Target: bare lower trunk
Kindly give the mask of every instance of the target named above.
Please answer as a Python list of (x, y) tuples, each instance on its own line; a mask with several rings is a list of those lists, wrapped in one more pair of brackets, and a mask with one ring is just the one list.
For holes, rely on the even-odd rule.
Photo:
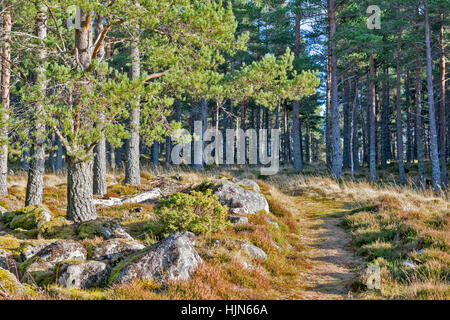
[(428, 12), (427, 4), (425, 7), (425, 30), (427, 65), (427, 83), (429, 106), (429, 114), (430, 136), (430, 150), (432, 169), (432, 184), (434, 190), (438, 190), (442, 187), (438, 145), (438, 137), (436, 121), (436, 114), (434, 98), (434, 94), (432, 72), (432, 57), (431, 53), (430, 30)]
[(416, 44), (416, 72), (415, 107), (415, 114), (416, 112), (415, 121), (415, 139), (417, 152), (418, 166), (418, 179), (421, 186), (425, 186), (425, 168), (424, 163), (423, 140), (422, 115), (421, 96), (422, 87), (421, 84), (421, 78), (420, 53), (420, 49)]
[(388, 78), (385, 81), (383, 88), (383, 95), (381, 123), (381, 165), (382, 170), (387, 168), (387, 162), (390, 157), (390, 137), (389, 116), (390, 112), (389, 107), (390, 102), (389, 95), (390, 91), (389, 82), (389, 73), (387, 69), (384, 75)]
[(343, 81), (343, 114), (344, 118), (343, 129), (343, 169), (350, 169), (351, 165), (351, 129), (352, 121), (351, 123), (350, 102), (350, 98), (349, 89), (350, 81)]
[(406, 179), (404, 166), (403, 149), (403, 130), (402, 121), (401, 98), (401, 73), (400, 64), (401, 42), (400, 44), (401, 38), (401, 31), (398, 40), (397, 49), (399, 57), (397, 59), (397, 71), (396, 94), (396, 125), (397, 147), (397, 152), (399, 175), (399, 182), (402, 184), (406, 183)]
[(86, 161), (80, 161), (70, 157), (69, 156), (67, 189), (67, 202), (68, 200), (67, 215), (68, 219), (76, 222), (80, 222), (94, 220), (97, 218), (96, 209), (93, 201), (92, 174), (92, 161), (84, 162)]
[[(101, 139), (96, 146), (94, 150), (94, 157), (93, 180), (93, 192), (97, 195), (102, 196), (107, 193), (106, 173), (107, 175), (106, 160), (106, 139)], [(95, 23), (95, 38), (98, 39), (104, 29), (103, 24), (103, 17), (97, 16)], [(97, 56), (101, 58), (105, 56), (105, 47), (103, 43), (101, 43)], [(103, 130), (105, 118), (105, 114), (101, 111), (99, 125), (100, 130)], [(103, 74), (97, 74), (99, 81), (103, 80), (104, 76)]]
[(447, 129), (450, 133), (450, 128), (447, 128), (447, 117), (450, 116), (446, 114), (446, 60), (444, 38), (444, 14), (441, 14), (440, 41), (440, 54), (441, 52), (440, 61), (440, 94), (439, 117), (439, 142), (440, 148), (439, 152), (441, 171), (441, 182), (444, 187), (448, 184), (446, 165), (447, 167), (446, 159), (448, 150), (447, 149)]
[(300, 117), (299, 119), (300, 111), (300, 101), (294, 101), (292, 112), (292, 141), (294, 149), (294, 170), (297, 172), (303, 170), (302, 155), (301, 145), (300, 138)]
[(411, 96), (409, 82), (410, 84), (409, 71), (406, 72), (405, 87), (406, 102), (407, 122), (407, 138), (406, 159), (407, 163), (411, 163), (413, 158), (413, 145), (412, 126), (412, 122), (410, 96)]
[(10, 36), (12, 23), (11, 19), (11, 15), (9, 7), (5, 7), (3, 14), (3, 18), (2, 31), (4, 40), (1, 48), (2, 50), (2, 61), (1, 68), (2, 66), (1, 79), (1, 99), (0, 103), (2, 106), (0, 114), (0, 195), (8, 195), (7, 185), (8, 163), (8, 124), (9, 118), (10, 96), (10, 86), (11, 68), (9, 62), (11, 59), (11, 53)]
[(358, 127), (358, 112), (359, 108), (358, 85), (358, 79), (356, 79), (355, 82), (355, 94), (352, 113), (352, 133), (351, 137), (352, 143), (352, 171), (354, 172), (358, 172), (359, 170), (359, 150)]
[(331, 77), (331, 108), (330, 112), (331, 118), (331, 137), (332, 159), (332, 174), (334, 178), (339, 179), (342, 174), (342, 155), (340, 131), (340, 117), (338, 101), (338, 89), (337, 66), (336, 46), (336, 42), (333, 38), (336, 31), (336, 13), (335, 2), (334, 0), (330, 0), (329, 3), (330, 35), (331, 47), (331, 71), (330, 69)]
[(370, 177), (371, 182), (376, 180), (376, 127), (375, 129), (376, 123), (376, 95), (374, 79), (375, 75), (375, 69), (374, 56), (372, 52), (370, 55), (370, 92), (369, 113), (369, 140), (370, 144), (369, 149), (369, 155)]
[(106, 167), (106, 140), (102, 138), (96, 146), (94, 150), (94, 157), (93, 180), (93, 190), (94, 194), (102, 196), (106, 194), (107, 190), (106, 176), (107, 172)]
[[(139, 134), (140, 116), (140, 110), (139, 105), (140, 97), (137, 97), (135, 102), (133, 103), (129, 122), (130, 132), (130, 136), (127, 145), (125, 167), (125, 183), (132, 185), (140, 185), (140, 153), (139, 146), (140, 138)], [(131, 57), (132, 63), (130, 76), (132, 79), (140, 77), (140, 53), (138, 45), (138, 38), (135, 38), (131, 43)]]

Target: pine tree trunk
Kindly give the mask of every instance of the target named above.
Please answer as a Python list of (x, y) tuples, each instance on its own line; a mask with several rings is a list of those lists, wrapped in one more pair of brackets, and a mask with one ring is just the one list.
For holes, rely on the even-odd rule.
[[(299, 172), (303, 169), (302, 156), (301, 143), (300, 120), (299, 116), (300, 112), (300, 101), (294, 101), (293, 104), (292, 117), (293, 123), (292, 128), (293, 150), (294, 171)], [(295, 46), (294, 50), (295, 58), (298, 58), (300, 51), (301, 29), (301, 21), (300, 12), (297, 12), (295, 19)]]
[[(103, 196), (107, 192), (107, 188), (106, 177), (107, 171), (106, 164), (107, 166), (106, 153), (106, 141), (104, 138), (99, 141), (94, 150), (93, 180), (93, 191), (95, 195)], [(97, 15), (95, 23), (95, 39), (99, 38), (104, 28), (103, 23), (103, 17)], [(99, 117), (99, 124), (100, 130), (104, 130), (103, 129), (105, 118), (105, 114), (102, 112), (100, 112)], [(98, 56), (100, 58), (105, 56), (105, 47), (103, 43), (99, 47)], [(99, 81), (103, 81), (104, 75), (101, 74), (98, 74)]]
[(370, 177), (371, 182), (376, 180), (376, 151), (377, 153), (376, 146), (376, 99), (375, 82), (374, 84), (375, 78), (375, 69), (374, 56), (372, 52), (370, 55), (370, 100), (368, 105), (369, 107), (369, 145), (370, 143), (369, 150), (369, 155)]
[(0, 188), (0, 195), (8, 195), (7, 185), (8, 163), (8, 129), (10, 101), (10, 88), (11, 68), (8, 61), (11, 61), (11, 46), (10, 42), (11, 38), (11, 29), (12, 25), (10, 9), (8, 5), (3, 10), (3, 16), (2, 31), (4, 40), (2, 46), (2, 54), (1, 91), (1, 100), (0, 102), (2, 106), (0, 111)]
[(359, 170), (359, 148), (358, 125), (358, 112), (359, 108), (358, 85), (358, 79), (356, 79), (355, 82), (355, 94), (352, 113), (352, 137), (351, 135), (352, 143), (352, 167), (354, 172), (358, 172)]
[[(96, 209), (93, 200), (93, 187), (92, 160), (78, 159), (69, 153), (69, 149), (67, 152), (69, 154), (67, 184), (67, 215), (68, 219), (79, 222), (97, 219)], [(92, 13), (88, 13), (81, 11), (81, 21), (82, 25), (80, 29), (75, 31), (75, 45), (78, 51), (79, 57), (79, 62), (84, 69), (88, 68), (90, 64), (90, 28), (92, 21)], [(74, 104), (79, 103), (79, 94), (77, 93), (74, 98)], [(87, 154), (87, 159), (90, 159), (92, 155)], [(75, 118), (81, 118), (80, 113)]]
[(404, 166), (403, 149), (403, 131), (402, 120), (401, 97), (401, 69), (400, 65), (401, 53), (401, 31), (400, 31), (398, 40), (397, 45), (398, 58), (397, 59), (397, 68), (396, 73), (397, 71), (396, 94), (396, 124), (397, 150), (397, 154), (399, 174), (399, 183), (403, 184), (406, 183), (406, 179)]
[(152, 146), (152, 159), (153, 165), (155, 169), (159, 166), (159, 142), (157, 141), (155, 141)]
[[(331, 114), (331, 40), (328, 43), (328, 50), (327, 73), (327, 77), (326, 100), (326, 112), (325, 135), (325, 140), (326, 162), (327, 168), (329, 172), (332, 172), (332, 160), (331, 137), (331, 117), (330, 112)], [(329, 36), (330, 39), (330, 33)]]
[(450, 133), (450, 128), (447, 128), (447, 118), (450, 114), (446, 116), (446, 59), (444, 39), (444, 15), (445, 14), (441, 13), (440, 40), (440, 82), (439, 80), (440, 88), (439, 127), (439, 140), (440, 148), (439, 153), (441, 169), (441, 182), (443, 186), (447, 186), (448, 182), (447, 175), (447, 167), (446, 159), (448, 150), (447, 149), (447, 129)]
[(411, 103), (410, 99), (411, 95), (410, 90), (410, 82), (409, 71), (408, 69), (406, 73), (405, 88), (406, 103), (407, 121), (407, 142), (406, 159), (408, 163), (411, 163), (413, 158), (413, 143), (412, 128)]
[[(27, 183), (25, 204), (26, 206), (42, 204), (44, 179), (45, 161), (45, 147), (44, 143), (45, 129), (45, 123), (43, 123), (41, 119), (42, 111), (42, 102), (37, 102), (34, 107), (32, 138), (33, 144), (31, 150), (31, 159), (28, 174), (28, 179)], [(40, 93), (44, 98), (46, 89), (45, 74), (45, 69), (44, 65), (47, 54), (44, 44), (38, 52), (38, 65), (34, 79), (34, 83), (39, 87)], [(47, 37), (46, 16), (47, 9), (46, 6), (41, 4), (38, 9), (36, 20), (36, 36), (44, 43)]]
[(421, 186), (425, 186), (425, 169), (424, 162), (423, 139), (422, 117), (421, 94), (422, 89), (421, 82), (421, 75), (420, 54), (420, 50), (417, 44), (416, 47), (416, 65), (415, 104), (415, 114), (416, 112), (415, 121), (415, 140), (417, 153), (418, 167), (418, 179)]
[(427, 2), (425, 2), (425, 35), (427, 62), (427, 83), (429, 106), (429, 114), (430, 136), (430, 148), (432, 168), (432, 181), (433, 189), (437, 191), (442, 187), (441, 180), (440, 162), (439, 157), (438, 139), (438, 135), (436, 121), (436, 114), (434, 96), (433, 82), (432, 73), (432, 57), (431, 52), (430, 33), (429, 18), (428, 13)]
[(381, 168), (386, 170), (387, 166), (387, 162), (390, 157), (390, 138), (389, 115), (390, 111), (389, 108), (390, 100), (389, 94), (390, 90), (389, 81), (389, 73), (387, 69), (384, 75), (388, 78), (385, 81), (383, 88), (383, 104), (381, 124), (382, 129), (381, 132)]
[(55, 164), (55, 170), (57, 173), (61, 171), (63, 167), (63, 162), (62, 158), (63, 154), (63, 147), (61, 142), (58, 136), (56, 136), (56, 144), (57, 146)]
[(338, 80), (337, 69), (336, 42), (334, 38), (336, 30), (336, 23), (335, 0), (330, 0), (328, 11), (330, 23), (330, 32), (331, 52), (331, 111), (331, 137), (332, 159), (332, 176), (337, 179), (341, 178), (342, 172), (342, 152), (340, 140), (340, 117), (338, 101)]
[(343, 165), (344, 169), (350, 169), (351, 148), (350, 144), (351, 138), (351, 125), (350, 106), (349, 85), (349, 81), (343, 81), (343, 113), (344, 117), (343, 136)]
[(93, 220), (97, 218), (95, 206), (93, 201), (92, 174), (92, 161), (86, 162), (77, 160), (69, 156), (68, 173), (68, 182), (67, 186), (68, 200), (68, 211), (67, 215), (68, 219), (78, 222)]
[[(136, 100), (132, 106), (131, 115), (129, 121), (130, 138), (127, 142), (125, 168), (125, 183), (132, 185), (140, 185), (140, 151), (139, 147), (140, 143), (139, 129), (140, 123), (140, 97), (136, 97)], [(132, 79), (139, 78), (141, 74), (140, 71), (140, 56), (139, 45), (139, 36), (135, 36), (131, 42), (131, 67), (130, 78)]]

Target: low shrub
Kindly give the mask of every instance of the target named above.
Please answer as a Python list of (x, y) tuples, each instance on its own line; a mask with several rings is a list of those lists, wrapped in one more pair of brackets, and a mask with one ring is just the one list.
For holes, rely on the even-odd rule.
[(219, 203), (216, 195), (213, 195), (211, 190), (207, 190), (203, 193), (197, 191), (193, 191), (189, 194), (181, 193), (174, 193), (167, 198), (160, 200), (159, 204), (155, 208), (155, 213), (159, 220), (161, 226), (160, 233), (166, 235), (178, 231), (189, 231), (198, 234), (217, 232), (226, 228), (229, 224), (226, 219), (227, 213), (227, 208)]

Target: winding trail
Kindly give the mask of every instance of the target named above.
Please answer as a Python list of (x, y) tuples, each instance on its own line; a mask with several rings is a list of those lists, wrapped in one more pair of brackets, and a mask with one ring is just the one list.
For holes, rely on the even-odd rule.
[(301, 197), (292, 197), (292, 201), (296, 204), (297, 218), (302, 228), (299, 235), (301, 242), (304, 247), (305, 256), (311, 268), (300, 271), (297, 288), (287, 294), (286, 299), (323, 300), (352, 299), (351, 284), (358, 276), (358, 270), (363, 264), (363, 260), (355, 256), (349, 247), (351, 240), (351, 235), (340, 226), (343, 216), (348, 213), (344, 203), (327, 199)]

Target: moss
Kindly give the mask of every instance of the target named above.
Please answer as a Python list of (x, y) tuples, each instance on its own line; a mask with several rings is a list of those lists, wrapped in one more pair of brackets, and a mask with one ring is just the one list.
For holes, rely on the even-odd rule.
[(39, 224), (43, 222), (43, 216), (44, 208), (40, 207), (28, 206), (30, 207), (25, 207), (20, 210), (14, 212), (11, 216), (9, 214), (6, 219), (9, 224), (10, 229), (16, 229), (20, 228), (25, 230), (29, 230), (36, 229)]
[(47, 290), (50, 295), (57, 296), (68, 299), (77, 300), (102, 300), (106, 299), (106, 292), (101, 289), (93, 289), (85, 290), (74, 288), (70, 288), (64, 287), (54, 284), (47, 286)]
[(146, 250), (135, 254), (126, 259), (122, 260), (117, 266), (112, 269), (111, 273), (108, 278), (107, 284), (108, 286), (113, 284), (119, 275), (122, 270), (127, 266), (140, 258), (145, 254), (146, 254)]
[(68, 220), (63, 217), (57, 217), (52, 219), (48, 222), (42, 225), (39, 230), (40, 234), (45, 238), (50, 239), (72, 239), (76, 238), (76, 226)]
[(0, 268), (0, 286), (1, 284), (0, 290), (6, 290), (6, 295), (11, 295), (22, 294), (24, 290), (24, 288), (18, 281), (13, 274), (6, 270)]
[(21, 243), (22, 242), (10, 236), (0, 236), (0, 248), (7, 251), (11, 252), (16, 250), (20, 247)]
[(105, 221), (107, 220), (101, 219), (96, 219), (98, 220), (87, 221), (80, 224), (78, 228), (78, 238), (81, 239), (91, 239), (97, 237), (102, 237), (102, 233), (101, 231), (103, 227), (104, 229)]

